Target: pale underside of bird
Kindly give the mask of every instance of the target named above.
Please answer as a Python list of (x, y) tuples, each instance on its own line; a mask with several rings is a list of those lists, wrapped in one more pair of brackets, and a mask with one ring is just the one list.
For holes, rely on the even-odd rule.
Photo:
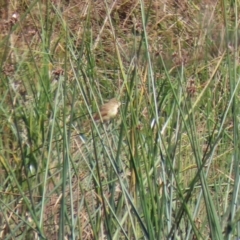
[(105, 122), (110, 120), (116, 116), (118, 112), (118, 110), (121, 104), (117, 99), (114, 98), (108, 101), (108, 102), (104, 104), (100, 107), (100, 111), (94, 115), (94, 121), (97, 122), (102, 121), (100, 122)]

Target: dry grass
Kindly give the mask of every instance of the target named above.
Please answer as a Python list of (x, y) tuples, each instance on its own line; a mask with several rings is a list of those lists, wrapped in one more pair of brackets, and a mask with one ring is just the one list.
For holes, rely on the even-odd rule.
[[(17, 183), (9, 188), (8, 180), (11, 170), (23, 189), (27, 189), (30, 165), (35, 165), (36, 170), (35, 174), (40, 178), (35, 180), (36, 187), (28, 197), (36, 205), (41, 204), (43, 174), (49, 154), (46, 138), (50, 134), (54, 108), (53, 104), (59, 84), (63, 84), (64, 102), (59, 108), (56, 127), (50, 159), (49, 174), (47, 181), (46, 204), (44, 210), (42, 231), (47, 239), (58, 239), (59, 222), (62, 194), (60, 190), (61, 172), (64, 156), (58, 154), (65, 151), (66, 145), (58, 144), (65, 121), (64, 115), (69, 116), (73, 113), (74, 117), (82, 116), (77, 121), (77, 128), (81, 132), (84, 124), (89, 118), (89, 112), (86, 108), (86, 98), (91, 109), (96, 110), (96, 102), (90, 99), (108, 99), (115, 95), (126, 96), (132, 70), (136, 65), (138, 78), (134, 87), (139, 97), (139, 103), (135, 102), (139, 118), (136, 128), (139, 132), (147, 130), (153, 114), (150, 108), (152, 93), (148, 91), (148, 69), (149, 63), (146, 57), (147, 47), (143, 46), (139, 52), (135, 49), (142, 41), (144, 27), (142, 22), (140, 1), (133, 0), (102, 1), (104, 0), (39, 1), (35, 4), (31, 1), (5, 1), (0, 2), (0, 44), (1, 74), (0, 93), (3, 97), (1, 109), (2, 140), (0, 178), (3, 199), (8, 198), (9, 208), (1, 218), (1, 240), (10, 235), (13, 228), (20, 225), (17, 231), (19, 236), (25, 232), (25, 226), (20, 224), (22, 218), (14, 219), (16, 211), (23, 218), (25, 223), (32, 222), (26, 216), (29, 210), (23, 210), (22, 197)], [(189, 104), (181, 107), (187, 112), (195, 103), (198, 108), (194, 113), (195, 118), (199, 120), (195, 126), (202, 156), (208, 155), (212, 149), (209, 143), (213, 129), (218, 120), (220, 114), (224, 109), (230, 86), (227, 74), (220, 73), (219, 68), (225, 69), (223, 59), (227, 52), (234, 53), (234, 36), (226, 43), (226, 23), (233, 25), (234, 10), (229, 6), (229, 19), (225, 19), (223, 6), (220, 1), (206, 1), (145, 0), (145, 13), (148, 15), (146, 29), (148, 36), (148, 48), (152, 61), (157, 87), (162, 89), (159, 95), (167, 97), (160, 109), (164, 120), (164, 113), (169, 114), (174, 101), (170, 86), (162, 83), (167, 78), (166, 69), (173, 87), (177, 92), (179, 72), (184, 65), (184, 81), (182, 85), (184, 97)], [(68, 174), (72, 174), (71, 182), (67, 188), (65, 194), (69, 207), (64, 214), (78, 216), (79, 235), (84, 239), (93, 239), (95, 235), (90, 223), (90, 216), (99, 208), (96, 214), (101, 219), (106, 213), (100, 206), (104, 200), (96, 187), (88, 160), (89, 152), (94, 153), (94, 145), (86, 147), (78, 137), (71, 138), (69, 144), (72, 166)], [(172, 146), (177, 137), (171, 133), (178, 122), (173, 122), (163, 135), (168, 149), (175, 148), (178, 161), (174, 167), (179, 171), (179, 183), (183, 189), (189, 185), (198, 170), (193, 150), (186, 127), (182, 127), (181, 143)], [(223, 159), (228, 158), (233, 147), (227, 137), (232, 132), (232, 119), (227, 119), (222, 141), (213, 157), (216, 161), (210, 166), (209, 179), (212, 184), (219, 176), (230, 178)], [(77, 80), (80, 74), (85, 84), (83, 88), (86, 93), (74, 95), (74, 89), (78, 88)], [(199, 229), (204, 229), (208, 234), (209, 230), (201, 218), (205, 209), (203, 204), (200, 211), (198, 221)], [(109, 166), (103, 165), (100, 175), (104, 183), (108, 181), (107, 172)], [(126, 83), (119, 64), (118, 51), (121, 58), (123, 68), (128, 78)], [(103, 237), (106, 233), (106, 226), (98, 226)], [(209, 121), (205, 121), (206, 117), (207, 107), (212, 109), (208, 116)], [(126, 114), (127, 123), (131, 122), (130, 112)], [(124, 156), (123, 161), (127, 164), (129, 156)], [(132, 171), (126, 178), (130, 182)], [(200, 96), (207, 85), (204, 97)], [(104, 190), (107, 196), (109, 190), (106, 186)], [(23, 156), (29, 159), (22, 163)], [(76, 69), (82, 70), (76, 75)], [(173, 119), (177, 119), (177, 114), (173, 115)], [(34, 225), (31, 229), (40, 229)], [(67, 227), (65, 232), (71, 232)], [(212, 102), (208, 105), (209, 97)], [(36, 238), (33, 232), (32, 239)], [(79, 188), (85, 185), (85, 189)]]

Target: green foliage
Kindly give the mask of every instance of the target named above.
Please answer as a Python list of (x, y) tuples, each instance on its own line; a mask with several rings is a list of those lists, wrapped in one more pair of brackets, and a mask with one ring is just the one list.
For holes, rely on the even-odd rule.
[[(240, 237), (239, 218), (239, 92), (239, 84), (237, 15), (238, 3), (211, 3), (195, 1), (71, 1), (67, 3), (52, 1), (37, 1), (17, 1), (12, 5), (6, 1), (0, 5), (13, 16), (1, 15), (0, 62), (1, 66), (0, 77), (0, 133), (0, 181), (1, 191), (0, 238), (7, 239), (198, 239), (234, 239)], [(95, 123), (92, 116), (106, 100), (117, 97), (122, 103), (118, 116), (107, 124)]]

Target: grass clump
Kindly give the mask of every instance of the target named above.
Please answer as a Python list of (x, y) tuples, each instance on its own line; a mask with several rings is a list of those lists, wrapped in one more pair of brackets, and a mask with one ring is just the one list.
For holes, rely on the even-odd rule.
[[(0, 10), (1, 31), (0, 46), (1, 138), (0, 142), (1, 224), (0, 236), (4, 239), (203, 239), (230, 239), (239, 237), (239, 154), (238, 141), (239, 109), (238, 26), (238, 3), (199, 1), (70, 1), (37, 1), (12, 2), (2, 1)], [(116, 96), (122, 103), (118, 116), (107, 124), (93, 122), (93, 117), (103, 103)]]

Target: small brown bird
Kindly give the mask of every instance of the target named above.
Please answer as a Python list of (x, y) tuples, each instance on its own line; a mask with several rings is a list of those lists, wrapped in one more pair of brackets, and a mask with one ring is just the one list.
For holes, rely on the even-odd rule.
[(99, 113), (96, 113), (94, 116), (94, 120), (97, 122), (101, 121), (102, 122), (108, 121), (116, 116), (118, 112), (118, 108), (120, 107), (121, 103), (117, 99), (113, 98), (106, 103), (101, 106), (100, 109)]

